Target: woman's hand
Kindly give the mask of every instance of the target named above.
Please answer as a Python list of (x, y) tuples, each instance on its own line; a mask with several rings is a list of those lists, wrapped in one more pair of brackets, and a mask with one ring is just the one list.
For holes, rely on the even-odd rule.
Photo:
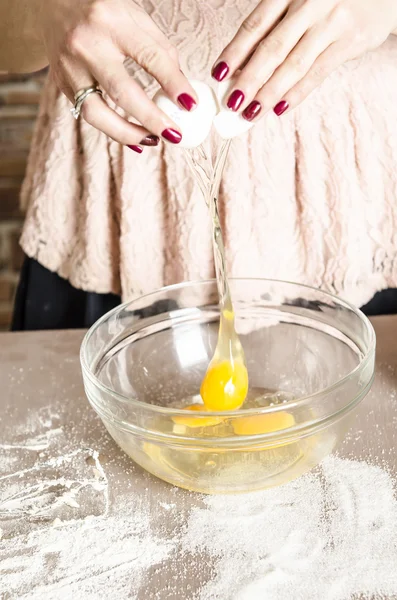
[(243, 110), (243, 117), (250, 121), (265, 114), (271, 107), (278, 116), (302, 102), (329, 74), (346, 61), (357, 57), (381, 45), (397, 27), (397, 0), (262, 0), (241, 26), (233, 40), (224, 50), (215, 64), (212, 75), (219, 82), (242, 68), (226, 104), (233, 111)]
[(38, 15), (38, 24), (44, 43), (52, 75), (62, 91), (73, 104), (75, 94), (82, 89), (98, 84), (112, 99), (115, 103), (138, 121), (142, 126), (129, 123), (110, 108), (98, 94), (94, 93), (88, 96), (82, 107), (82, 115), (86, 121), (112, 138), (138, 152), (142, 151), (141, 145), (157, 145), (160, 136), (172, 143), (179, 143), (182, 137), (178, 127), (150, 100), (142, 89), (127, 72), (123, 63), (130, 56), (156, 79), (171, 99), (183, 106), (187, 110), (193, 110), (196, 104), (196, 94), (179, 68), (177, 51), (146, 13), (133, 0), (41, 0), (41, 9)]

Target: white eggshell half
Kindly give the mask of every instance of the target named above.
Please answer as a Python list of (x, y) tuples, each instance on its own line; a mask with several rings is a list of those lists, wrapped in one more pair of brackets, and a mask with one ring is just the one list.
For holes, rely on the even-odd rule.
[(192, 148), (196, 147), (206, 139), (210, 132), (213, 120), (218, 111), (218, 104), (213, 90), (206, 84), (202, 82), (190, 79), (190, 83), (196, 92), (198, 97), (198, 104), (195, 110), (189, 112), (181, 108), (172, 102), (162, 89), (154, 96), (153, 100), (158, 107), (173, 120), (174, 123), (179, 127), (182, 134), (182, 139), (177, 147)]
[(232, 78), (216, 85), (215, 91), (219, 104), (219, 112), (214, 119), (213, 123), (215, 128), (220, 136), (225, 139), (229, 139), (247, 132), (254, 124), (244, 119), (239, 112), (234, 112), (227, 108), (226, 104), (229, 94), (232, 90), (236, 78)]

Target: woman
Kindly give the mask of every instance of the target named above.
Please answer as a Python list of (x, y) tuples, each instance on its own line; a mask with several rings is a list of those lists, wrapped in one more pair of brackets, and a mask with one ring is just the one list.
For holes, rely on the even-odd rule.
[[(29, 71), (49, 63), (51, 75), (44, 93), (22, 196), (28, 211), (21, 243), (27, 256), (16, 301), (14, 329), (86, 326), (118, 302), (176, 281), (210, 277), (214, 273), (207, 212), (177, 147), (182, 133), (150, 100), (159, 85), (186, 110), (194, 110), (197, 99), (183, 72), (198, 79), (208, 79), (211, 68), (214, 79), (223, 80), (242, 68), (228, 102), (229, 109), (242, 111), (245, 119), (259, 121), (249, 134), (234, 141), (224, 176), (221, 201), (230, 273), (235, 276), (263, 276), (289, 279), (327, 288), (362, 306), (380, 290), (397, 287), (396, 190), (394, 168), (397, 155), (397, 105), (394, 94), (396, 76), (397, 40), (392, 34), (397, 30), (397, 3), (391, 0), (237, 0), (168, 0), (160, 4), (147, 0), (73, 0), (32, 1), (3, 0), (0, 9), (0, 70)], [(390, 311), (383, 298), (375, 310)], [(76, 108), (77, 122), (70, 114), (70, 101)], [(300, 105), (314, 88), (316, 92)]]

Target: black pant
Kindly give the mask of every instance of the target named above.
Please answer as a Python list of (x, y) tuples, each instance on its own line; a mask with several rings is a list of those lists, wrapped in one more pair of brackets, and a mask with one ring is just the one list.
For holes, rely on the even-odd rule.
[(120, 303), (120, 297), (113, 294), (100, 294), (88, 292), (74, 288), (67, 280), (48, 270), (32, 259), (26, 258), (22, 268), (14, 306), (14, 311), (11, 329), (17, 331), (86, 328), (90, 326), (103, 315)]
[[(104, 314), (120, 303), (120, 297), (113, 294), (99, 294), (76, 289), (67, 281), (42, 266), (35, 260), (26, 258), (22, 268), (19, 285), (16, 296), (12, 326), (12, 331), (85, 328), (89, 327)], [(369, 316), (380, 314), (397, 314), (397, 289), (389, 289), (378, 293), (362, 310)]]

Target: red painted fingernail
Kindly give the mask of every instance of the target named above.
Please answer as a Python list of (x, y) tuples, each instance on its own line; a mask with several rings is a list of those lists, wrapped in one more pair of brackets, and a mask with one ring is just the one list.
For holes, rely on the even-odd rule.
[(247, 120), (247, 121), (251, 121), (256, 117), (257, 117), (260, 112), (262, 107), (261, 106), (260, 102), (256, 101), (252, 101), (243, 112), (242, 114), (243, 118)]
[(182, 135), (177, 131), (171, 128), (168, 128), (163, 131), (161, 135), (168, 141), (174, 144), (179, 144), (182, 139)]
[(223, 81), (223, 80), (227, 75), (229, 71), (229, 67), (226, 62), (222, 61), (221, 61), (213, 68), (212, 73), (212, 77), (219, 82)]
[(179, 104), (185, 109), (190, 112), (191, 111), (197, 106), (197, 104), (193, 97), (186, 93), (183, 93), (179, 95), (177, 99)]
[(141, 146), (137, 145), (128, 145), (128, 149), (129, 148), (135, 152), (141, 154), (143, 152), (143, 148)]
[(237, 111), (241, 105), (244, 100), (245, 96), (243, 92), (240, 90), (237, 90), (233, 91), (228, 100), (227, 105), (228, 108), (234, 111)]
[(280, 101), (278, 104), (277, 103), (273, 109), (274, 113), (278, 116), (281, 116), (289, 107), (289, 105), (287, 101), (283, 100), (284, 101)]
[(158, 136), (150, 134), (151, 135), (148, 135), (140, 141), (140, 145), (141, 144), (145, 146), (156, 146), (159, 144), (160, 140), (160, 139)]

